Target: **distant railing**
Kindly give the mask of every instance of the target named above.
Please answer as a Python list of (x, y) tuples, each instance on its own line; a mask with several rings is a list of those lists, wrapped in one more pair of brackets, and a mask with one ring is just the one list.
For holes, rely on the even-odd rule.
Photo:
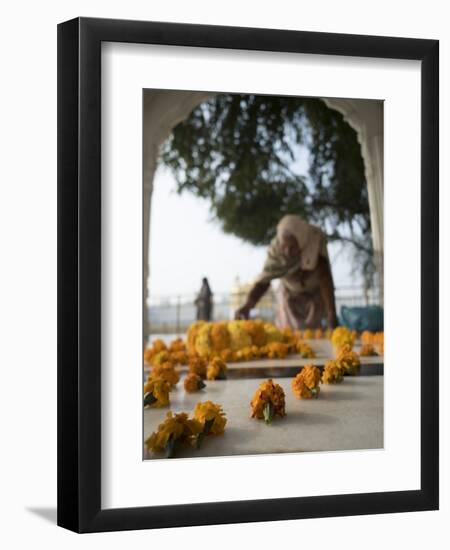
[[(195, 320), (197, 311), (194, 303), (196, 294), (181, 294), (179, 295), (152, 295), (149, 300), (147, 309), (151, 333), (166, 334), (183, 334)], [(378, 304), (379, 292), (375, 289), (366, 290), (361, 287), (343, 286), (335, 289), (335, 296), (336, 306), (339, 314), (342, 305), (351, 306), (362, 306)], [(213, 320), (226, 320), (233, 319), (235, 310), (244, 304), (247, 294), (246, 290), (241, 292), (236, 291), (231, 293), (214, 293), (213, 300)], [(273, 291), (264, 296), (257, 306), (252, 312), (252, 316), (271, 321), (275, 320), (276, 302)]]

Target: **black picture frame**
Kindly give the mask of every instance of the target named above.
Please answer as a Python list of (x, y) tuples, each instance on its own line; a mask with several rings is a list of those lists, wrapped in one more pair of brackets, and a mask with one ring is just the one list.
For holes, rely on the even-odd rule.
[[(58, 525), (77, 532), (89, 532), (262, 521), (430, 510), (438, 509), (439, 480), (438, 413), (438, 245), (439, 95), (439, 44), (437, 40), (416, 39), (151, 22), (77, 18), (58, 25), (58, 520)], [(103, 41), (151, 44), (416, 60), (421, 62), (421, 455), (421, 490), (161, 506), (101, 510), (101, 126), (101, 45)]]

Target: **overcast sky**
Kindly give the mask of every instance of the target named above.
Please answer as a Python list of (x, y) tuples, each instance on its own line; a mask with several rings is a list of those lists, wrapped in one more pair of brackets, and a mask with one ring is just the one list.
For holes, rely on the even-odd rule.
[[(218, 223), (212, 220), (207, 201), (197, 198), (187, 192), (179, 196), (175, 190), (175, 181), (168, 169), (160, 167), (155, 176), (152, 202), (150, 244), (150, 294), (154, 297), (173, 296), (198, 292), (203, 275), (208, 277), (213, 293), (229, 292), (237, 277), (243, 282), (251, 282), (261, 271), (266, 256), (266, 247), (255, 247), (235, 237), (222, 232)], [(328, 248), (332, 266), (335, 286), (347, 286), (359, 283), (350, 274), (351, 268), (347, 254), (341, 251), (341, 244), (331, 244)]]

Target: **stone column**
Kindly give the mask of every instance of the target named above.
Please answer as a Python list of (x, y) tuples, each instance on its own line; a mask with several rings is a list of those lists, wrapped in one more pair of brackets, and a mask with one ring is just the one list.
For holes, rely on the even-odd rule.
[(383, 123), (383, 101), (368, 100), (328, 98), (324, 100), (327, 105), (343, 114), (345, 120), (356, 130), (358, 139), (361, 146), (361, 151), (364, 162), (366, 179), (368, 188), (368, 195), (375, 264), (377, 271), (377, 285), (379, 289), (379, 302), (383, 305), (384, 298), (383, 294), (384, 268), (384, 194)]
[(148, 283), (150, 274), (149, 257), (151, 206), (154, 176), (156, 171), (159, 149), (161, 145), (169, 135), (174, 126), (187, 117), (198, 104), (215, 94), (204, 92), (176, 91), (166, 90), (145, 90), (143, 101), (143, 201), (143, 273), (144, 287), (143, 291), (144, 309), (144, 343), (149, 335), (149, 327), (147, 319)]

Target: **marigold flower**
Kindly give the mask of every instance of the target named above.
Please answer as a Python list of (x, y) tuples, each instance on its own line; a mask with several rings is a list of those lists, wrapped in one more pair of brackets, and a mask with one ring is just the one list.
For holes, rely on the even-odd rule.
[(366, 330), (361, 333), (361, 340), (362, 344), (368, 344), (372, 345), (373, 343), (373, 333), (370, 331)]
[(204, 435), (220, 435), (224, 433), (225, 426), (227, 422), (226, 416), (221, 405), (213, 403), (212, 401), (206, 401), (197, 403), (194, 410), (194, 419), (198, 421), (201, 427), (202, 432), (206, 429), (207, 433)]
[(318, 397), (320, 390), (319, 386), (321, 375), (319, 369), (310, 363), (309, 365), (305, 365), (292, 381), (291, 385), (293, 393), (299, 398), (307, 398)]
[(380, 355), (384, 355), (384, 332), (377, 332), (376, 334), (375, 332), (373, 339), (373, 343)]
[(315, 353), (311, 347), (310, 345), (305, 342), (299, 341), (296, 346), (296, 350), (298, 354), (300, 354), (302, 358), (313, 358), (315, 357)]
[(168, 350), (162, 350), (153, 355), (150, 361), (150, 364), (154, 366), (161, 365), (162, 363), (169, 362), (171, 359), (171, 355)]
[(360, 364), (360, 359), (357, 353), (352, 351), (350, 346), (351, 345), (347, 344), (340, 349), (337, 355), (336, 361), (344, 368), (346, 373), (351, 375), (355, 375), (359, 372)]
[(227, 366), (225, 362), (218, 357), (214, 357), (211, 361), (207, 368), (207, 379), (210, 380), (222, 379), (226, 379), (227, 375)]
[(265, 355), (269, 358), (273, 359), (274, 358), (284, 359), (288, 354), (289, 348), (288, 344), (283, 343), (276, 341), (272, 341), (267, 344), (264, 348)]
[(276, 327), (273, 324), (269, 323), (264, 323), (264, 329), (266, 334), (267, 342), (268, 344), (272, 342), (278, 342), (282, 343), (284, 339), (283, 333)]
[(241, 350), (234, 352), (234, 361), (247, 361), (260, 358), (262, 354), (263, 347), (259, 347), (252, 345), (253, 346), (246, 347)]
[(314, 332), (314, 338), (317, 339), (322, 339), (324, 336), (323, 332), (321, 328), (317, 328)]
[(200, 329), (205, 323), (205, 321), (195, 321), (189, 328), (187, 335), (187, 343), (188, 353), (192, 354), (196, 353), (195, 346), (197, 335)]
[(144, 362), (148, 364), (151, 364), (152, 360), (153, 357), (157, 354), (168, 349), (165, 343), (160, 339), (156, 339), (152, 344), (151, 346), (147, 347), (146, 348), (144, 352)]
[(170, 383), (165, 380), (161, 378), (155, 378), (149, 377), (147, 381), (144, 385), (144, 406), (158, 407), (163, 407), (170, 404), (169, 393), (171, 389)]
[(189, 372), (196, 374), (202, 378), (206, 378), (206, 370), (207, 364), (205, 359), (197, 355), (191, 355), (188, 362), (189, 368)]
[(343, 382), (344, 370), (340, 364), (337, 361), (331, 360), (326, 362), (324, 368), (321, 381), (325, 384), (333, 384)]
[(252, 341), (250, 336), (245, 329), (245, 321), (235, 320), (237, 321), (230, 321), (228, 324), (228, 329), (230, 336), (230, 348), (233, 352), (241, 349), (247, 347), (251, 346)]
[(312, 329), (305, 329), (303, 332), (303, 339), (307, 340), (309, 339), (313, 339), (314, 337), (314, 333)]
[(252, 412), (252, 417), (259, 419), (264, 419), (266, 423), (270, 423), (275, 416), (277, 415), (281, 417), (285, 416), (285, 396), (283, 388), (278, 384), (269, 379), (269, 380), (262, 382), (255, 393), (251, 402)]
[(202, 380), (201, 377), (194, 373), (190, 372), (186, 376), (184, 380), (184, 387), (187, 393), (194, 393), (201, 390), (206, 386)]
[(214, 352), (216, 353), (230, 347), (230, 343), (231, 339), (227, 326), (227, 322), (217, 322), (212, 324), (210, 333), (211, 343)]
[(177, 338), (171, 342), (169, 346), (169, 351), (172, 352), (186, 352), (187, 348), (185, 343), (181, 338)]
[(202, 357), (208, 358), (212, 355), (214, 351), (212, 343), (211, 336), (212, 323), (204, 323), (199, 329), (195, 341), (195, 349), (196, 353)]
[(335, 329), (334, 330), (331, 338), (333, 346), (337, 349), (339, 349), (346, 345), (350, 346), (352, 349), (355, 339), (355, 334), (351, 332), (348, 328), (342, 326)]
[(359, 355), (362, 356), (372, 356), (377, 355), (373, 345), (371, 344), (363, 344), (360, 350)]
[(226, 348), (219, 353), (219, 355), (222, 360), (226, 362), (232, 362), (236, 361), (236, 354), (231, 349), (227, 348)]
[(170, 353), (170, 361), (174, 363), (174, 364), (187, 365), (188, 363), (188, 353), (185, 351), (180, 351), (182, 350), (178, 351), (174, 351)]
[(178, 382), (180, 377), (174, 366), (172, 362), (168, 361), (158, 365), (156, 365), (152, 368), (150, 377), (155, 378), (161, 378), (165, 380), (172, 386), (176, 385)]
[(260, 347), (263, 346), (267, 343), (267, 337), (266, 332), (264, 326), (264, 322), (260, 320), (247, 320), (243, 322), (244, 328), (249, 335), (251, 339), (252, 348), (254, 346)]
[(148, 450), (155, 453), (162, 452), (166, 452), (166, 457), (172, 457), (177, 446), (181, 444), (188, 445), (193, 443), (198, 435), (201, 431), (201, 426), (199, 422), (194, 419), (189, 419), (185, 412), (173, 415), (172, 412), (168, 412), (166, 418), (151, 435), (145, 442)]

